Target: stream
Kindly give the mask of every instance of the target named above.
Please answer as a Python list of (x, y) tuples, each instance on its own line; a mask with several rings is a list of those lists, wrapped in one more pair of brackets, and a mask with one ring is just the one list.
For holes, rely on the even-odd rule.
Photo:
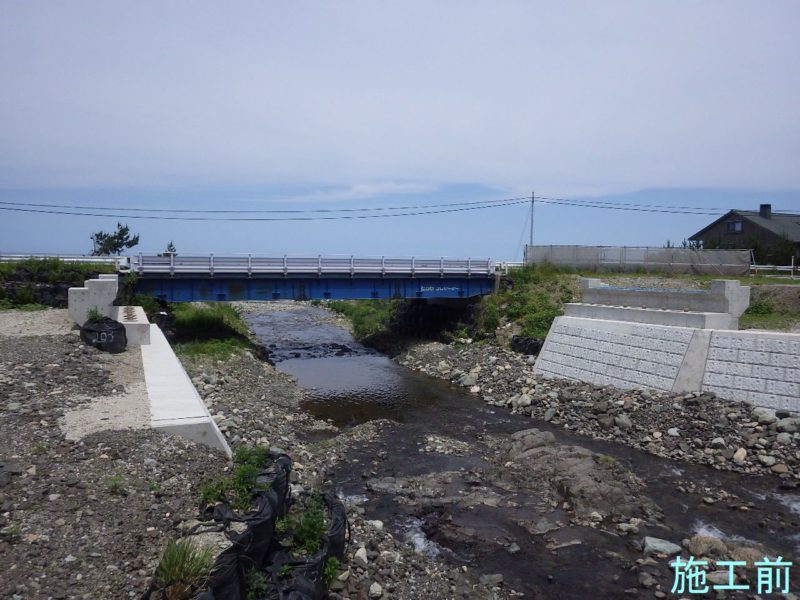
[[(329, 476), (342, 496), (365, 497), (366, 518), (382, 520), (394, 535), (406, 538), (418, 551), (437, 555), (486, 575), (502, 574), (504, 583), (528, 598), (574, 598), (653, 597), (654, 589), (643, 589), (636, 561), (644, 556), (635, 542), (647, 535), (675, 542), (702, 532), (733, 541), (762, 543), (794, 561), (800, 550), (800, 497), (795, 491), (779, 489), (777, 479), (747, 476), (661, 458), (618, 444), (577, 436), (555, 426), (488, 405), (462, 388), (401, 367), (385, 356), (354, 341), (349, 332), (333, 323), (325, 310), (307, 305), (288, 305), (246, 315), (249, 324), (278, 369), (295, 377), (307, 396), (303, 407), (319, 419), (329, 420), (343, 429), (374, 419), (391, 419), (378, 440), (351, 449), (347, 458)], [(497, 440), (507, 439), (511, 433), (532, 427), (553, 433), (557, 444), (580, 446), (605, 455), (625, 466), (647, 484), (642, 495), (659, 507), (664, 519), (642, 523), (638, 535), (626, 536), (599, 528), (571, 524), (564, 511), (530, 490), (515, 490), (504, 484), (502, 461), (492, 460)], [(464, 500), (453, 502), (427, 501), (424, 496), (391, 493), (389, 482), (429, 475), (440, 496)], [(673, 580), (666, 560), (648, 567), (668, 594)], [(438, 438), (458, 441), (452, 454), (436, 450)], [(800, 568), (795, 561), (791, 590), (800, 590)], [(552, 525), (533, 535), (525, 523)]]

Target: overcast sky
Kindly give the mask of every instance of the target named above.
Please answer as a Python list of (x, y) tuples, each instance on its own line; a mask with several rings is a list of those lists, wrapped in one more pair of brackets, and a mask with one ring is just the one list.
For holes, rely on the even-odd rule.
[[(430, 2), (18, 2), (4, 0), (0, 10), (0, 199), (50, 203), (78, 200), (106, 206), (228, 207), (255, 206), (356, 206), (501, 198), (536, 193), (553, 196), (748, 208), (768, 200), (778, 209), (800, 209), (800, 1), (686, 1), (480, 2), (466, 0)], [(161, 249), (170, 238), (191, 251), (470, 254), (511, 258), (526, 215), (524, 206), (489, 211), (355, 223), (284, 224), (264, 234), (264, 224), (227, 224), (216, 227), (130, 221), (146, 249)], [(540, 214), (538, 241), (545, 243), (661, 244), (691, 235), (714, 217), (665, 217), (549, 206)], [(91, 231), (113, 226), (117, 220), (0, 212), (0, 251), (83, 251)]]

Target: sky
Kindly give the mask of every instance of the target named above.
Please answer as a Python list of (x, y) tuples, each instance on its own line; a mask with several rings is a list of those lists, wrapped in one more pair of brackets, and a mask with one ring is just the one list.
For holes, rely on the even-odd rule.
[(120, 220), (140, 235), (142, 252), (161, 251), (171, 239), (183, 253), (448, 255), (519, 259), (528, 231), (529, 204), (407, 217), (311, 221), (220, 222), (135, 219), (129, 208), (216, 210), (306, 210), (408, 206), (540, 196), (708, 208), (711, 215), (633, 212), (537, 203), (534, 213), (534, 244), (660, 245), (685, 239), (729, 208), (752, 208), (769, 201), (775, 210), (800, 210), (800, 35), (800, 3), (793, 1), (564, 1), (242, 2), (18, 2), (0, 1), (0, 202), (75, 205), (105, 208), (103, 218), (0, 210), (0, 252), (87, 252), (91, 232), (113, 229)]

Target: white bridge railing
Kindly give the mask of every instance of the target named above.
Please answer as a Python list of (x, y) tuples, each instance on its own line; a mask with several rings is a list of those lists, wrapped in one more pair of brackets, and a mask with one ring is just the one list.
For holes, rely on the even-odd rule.
[(195, 256), (169, 254), (161, 255), (146, 255), (140, 254), (132, 258), (131, 270), (141, 275), (154, 274), (182, 275), (192, 274), (213, 276), (219, 274), (274, 275), (308, 275), (321, 277), (325, 275), (338, 275), (417, 276), (478, 276), (485, 277), (495, 275), (495, 263), (489, 259), (428, 258), (360, 257), (351, 256), (341, 257), (294, 257), (286, 255), (281, 257), (266, 257), (254, 255), (236, 256), (213, 255)]

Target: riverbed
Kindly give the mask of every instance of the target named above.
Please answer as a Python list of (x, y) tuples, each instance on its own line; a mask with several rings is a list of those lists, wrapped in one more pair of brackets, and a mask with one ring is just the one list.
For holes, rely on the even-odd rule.
[[(552, 424), (486, 404), (460, 387), (402, 367), (389, 358), (354, 341), (349, 332), (319, 306), (293, 305), (246, 313), (250, 327), (278, 369), (294, 377), (305, 392), (302, 407), (318, 418), (344, 429), (375, 419), (390, 419), (379, 438), (350, 449), (347, 456), (327, 475), (336, 491), (344, 497), (365, 497), (366, 518), (381, 520), (392, 533), (414, 545), (419, 553), (435, 554), (481, 573), (486, 583), (509, 587), (528, 598), (571, 598), (667, 597), (673, 582), (667, 557), (643, 555), (642, 539), (647, 536), (680, 544), (698, 534), (720, 538), (730, 553), (749, 548), (794, 559), (800, 551), (800, 497), (793, 491), (780, 489), (773, 478), (744, 475), (657, 457), (621, 444), (580, 437)], [(582, 499), (559, 494), (559, 472), (549, 473), (540, 481), (527, 478), (527, 467), (508, 453), (512, 433), (533, 428), (552, 434), (548, 457), (557, 472), (560, 456), (578, 448), (592, 452), (600, 473), (634, 482), (626, 487), (633, 516), (621, 515), (601, 503), (588, 519), (578, 509)], [(796, 561), (792, 575), (792, 590), (800, 589)], [(754, 580), (751, 570), (739, 570), (740, 581)]]

